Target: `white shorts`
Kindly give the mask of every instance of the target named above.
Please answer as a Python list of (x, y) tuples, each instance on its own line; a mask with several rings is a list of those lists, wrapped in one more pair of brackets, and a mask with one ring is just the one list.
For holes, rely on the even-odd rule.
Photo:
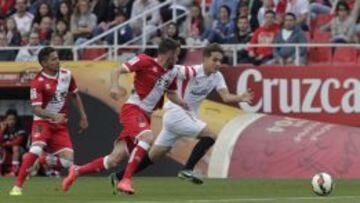
[(170, 147), (174, 146), (177, 139), (183, 137), (196, 138), (202, 130), (206, 127), (206, 123), (199, 119), (197, 117), (194, 113), (186, 111), (182, 109), (178, 108), (169, 108), (165, 113), (163, 119), (163, 127), (160, 133), (157, 137), (155, 141), (155, 145)]

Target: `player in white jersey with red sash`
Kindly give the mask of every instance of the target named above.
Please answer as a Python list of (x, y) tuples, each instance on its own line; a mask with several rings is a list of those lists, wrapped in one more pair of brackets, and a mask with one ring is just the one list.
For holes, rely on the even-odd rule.
[(34, 114), (34, 120), (32, 126), (32, 134), (31, 132), (32, 144), (28, 153), (24, 154), (23, 161), (17, 179), (16, 184), (10, 192), (12, 196), (22, 195), (22, 187), (29, 170), (37, 159), (41, 156), (44, 150), (49, 154), (56, 155), (58, 164), (65, 168), (69, 168), (73, 163), (73, 149), (67, 124), (68, 114), (67, 106), (69, 97), (74, 102), (75, 106), (80, 114), (80, 125), (81, 131), (85, 130), (88, 126), (87, 117), (74, 79), (70, 71), (60, 67), (60, 62), (57, 52), (52, 47), (47, 47), (40, 50), (38, 57), (40, 64), (43, 68), (31, 82), (30, 96)]
[(186, 103), (176, 93), (177, 87), (175, 78), (178, 72), (172, 68), (177, 60), (180, 49), (179, 44), (175, 41), (171, 39), (163, 39), (160, 44), (158, 50), (159, 54), (156, 60), (144, 54), (141, 54), (124, 64), (112, 74), (112, 85), (111, 96), (116, 99), (120, 92), (118, 82), (120, 74), (125, 74), (131, 72), (135, 72), (134, 85), (134, 91), (121, 109), (120, 116), (120, 122), (124, 127), (116, 142), (112, 152), (108, 155), (97, 159), (84, 165), (71, 168), (68, 176), (63, 182), (63, 190), (67, 190), (77, 177), (92, 172), (97, 172), (117, 166), (124, 158), (130, 155), (124, 177), (121, 182), (117, 185), (117, 190), (130, 194), (134, 193), (131, 179), (133, 174), (142, 158), (147, 152), (154, 139), (150, 126), (150, 116), (152, 112), (158, 108), (162, 107), (164, 94), (166, 92), (169, 99), (183, 108), (187, 108)]
[[(201, 179), (194, 174), (193, 170), (195, 165), (203, 156), (206, 152), (214, 143), (217, 135), (208, 128), (206, 123), (199, 119), (197, 115), (199, 107), (201, 103), (214, 88), (216, 90), (224, 102), (252, 102), (253, 94), (250, 90), (241, 95), (236, 95), (229, 93), (228, 89), (224, 80), (223, 76), (219, 71), (223, 57), (223, 51), (220, 45), (216, 44), (210, 44), (203, 50), (204, 60), (202, 65), (188, 66), (177, 66), (178, 73), (177, 77), (178, 93), (185, 101), (189, 105), (189, 110), (185, 110), (176, 104), (170, 101), (166, 103), (164, 107), (165, 113), (163, 117), (163, 127), (154, 144), (139, 166), (138, 171), (145, 168), (164, 155), (173, 147), (177, 139), (184, 137), (198, 138), (199, 141), (194, 148), (183, 170), (178, 173), (179, 177), (188, 179), (196, 183), (202, 183)], [(123, 176), (124, 171), (119, 172), (111, 175), (113, 186)]]

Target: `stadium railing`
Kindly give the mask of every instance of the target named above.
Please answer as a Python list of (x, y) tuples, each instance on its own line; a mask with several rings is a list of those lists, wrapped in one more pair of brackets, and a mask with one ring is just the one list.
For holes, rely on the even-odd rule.
[[(243, 49), (265, 47), (272, 47), (270, 48), (279, 47), (295, 47), (295, 51), (296, 55), (295, 60), (295, 65), (300, 65), (300, 48), (304, 47), (307, 48), (307, 53), (309, 48), (341, 48), (339, 47), (353, 48), (358, 51), (358, 54), (360, 54), (360, 44), (322, 44), (318, 43), (314, 44), (308, 43), (310, 44), (246, 44), (221, 44), (232, 60), (231, 66), (237, 64), (238, 58), (237, 52)], [(110, 60), (119, 61), (121, 54), (117, 51), (125, 50), (135, 55), (138, 52), (144, 51), (146, 49), (155, 49), (158, 47), (155, 45), (93, 45), (88, 45), (86, 46), (81, 45), (77, 46), (53, 46), (59, 50), (63, 49), (72, 50), (74, 61), (78, 61), (82, 57), (74, 57), (79, 55), (79, 50), (90, 49), (106, 49), (107, 51), (103, 54), (98, 56), (91, 60), (96, 61), (105, 59)], [(0, 47), (0, 50), (9, 50), (32, 49), (38, 49), (44, 46), (26, 46), (24, 47)], [(205, 47), (202, 45), (185, 45), (181, 48), (189, 50), (200, 50)], [(360, 55), (356, 56), (360, 58)]]

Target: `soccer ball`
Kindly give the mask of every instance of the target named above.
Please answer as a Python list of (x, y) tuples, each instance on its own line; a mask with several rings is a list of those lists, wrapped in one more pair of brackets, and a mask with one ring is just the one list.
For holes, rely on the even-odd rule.
[(326, 196), (330, 194), (332, 192), (334, 185), (332, 178), (328, 173), (322, 172), (313, 176), (312, 181), (312, 188), (314, 193), (321, 196)]

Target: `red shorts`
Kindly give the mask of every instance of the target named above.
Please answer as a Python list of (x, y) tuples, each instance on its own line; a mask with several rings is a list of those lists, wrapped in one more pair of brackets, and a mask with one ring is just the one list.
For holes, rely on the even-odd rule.
[(145, 111), (141, 109), (137, 106), (132, 104), (124, 104), (119, 115), (119, 119), (121, 124), (122, 124), (123, 128), (120, 134), (119, 135), (118, 140), (123, 140), (126, 142), (129, 153), (135, 147), (136, 137), (147, 131), (151, 131), (150, 120), (150, 116)]
[(50, 123), (47, 121), (34, 121), (32, 125), (32, 143), (42, 143), (46, 144), (45, 151), (46, 151), (51, 154), (55, 154), (59, 152), (67, 149), (69, 150), (73, 150), (72, 141), (71, 141), (68, 129), (67, 124), (58, 124)]

